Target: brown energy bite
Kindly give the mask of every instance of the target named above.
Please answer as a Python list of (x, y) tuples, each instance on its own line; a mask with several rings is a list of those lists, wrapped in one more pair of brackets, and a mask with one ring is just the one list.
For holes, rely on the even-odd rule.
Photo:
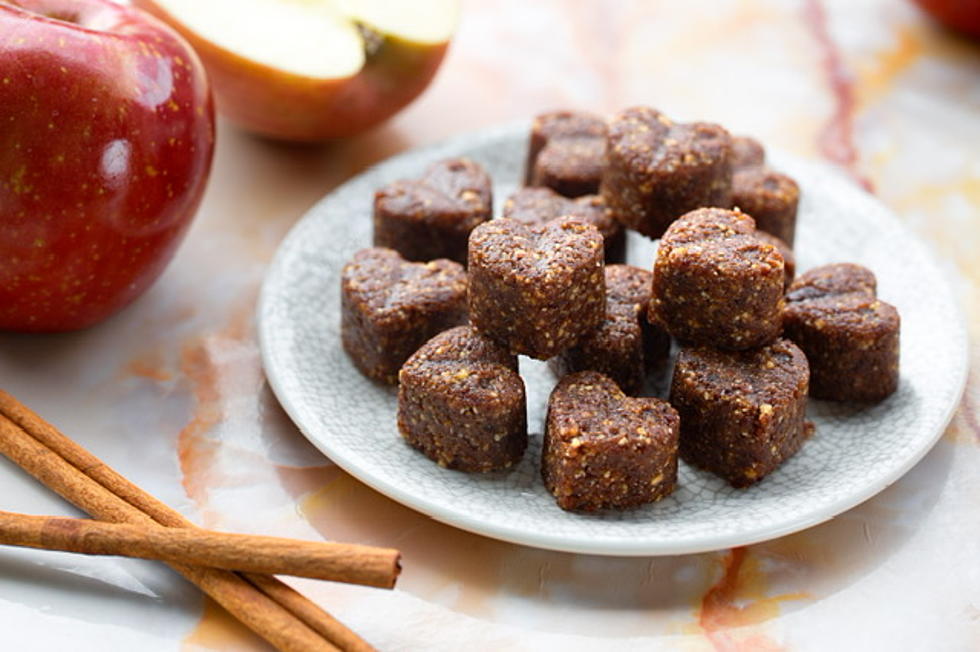
[(781, 239), (763, 231), (757, 230), (755, 234), (758, 239), (765, 243), (773, 245), (784, 259), (784, 288), (788, 289), (795, 277), (796, 263), (795, 255), (789, 245)]
[(471, 323), (485, 334), (502, 343), (510, 352), (546, 360), (574, 345), (602, 322), (605, 310), (605, 292), (602, 236), (594, 227), (572, 218), (560, 218), (533, 229), (515, 220), (502, 218), (483, 224), (473, 231), (469, 245), (469, 287), (468, 302)]
[(735, 487), (746, 487), (760, 480), (797, 452), (813, 428), (805, 419), (809, 369), (806, 357), (796, 345), (784, 338), (769, 345), (745, 351), (729, 352), (706, 347), (684, 347), (678, 355), (671, 386), (669, 400), (680, 416), (680, 456), (686, 462), (717, 474)]
[(660, 242), (655, 263), (652, 298), (650, 306), (652, 322), (659, 320), (670, 334), (685, 342), (735, 350), (748, 349), (769, 343), (779, 335), (782, 325), (785, 262), (776, 247), (759, 239), (756, 235), (752, 218), (740, 212), (716, 208), (693, 210), (671, 225)]
[(605, 154), (606, 124), (604, 118), (585, 112), (557, 111), (537, 116), (532, 124), (525, 178), (526, 186), (545, 186), (566, 197), (575, 197), (597, 193)]
[(582, 511), (630, 508), (655, 501), (671, 493), (676, 486), (679, 421), (677, 413), (668, 403), (656, 398), (633, 398), (626, 396), (612, 380), (598, 372), (586, 371), (564, 376), (550, 395), (542, 455), (542, 475), (546, 486), (562, 509)]
[(800, 193), (798, 185), (791, 177), (773, 170), (765, 165), (765, 150), (759, 142), (747, 136), (734, 136), (733, 141), (733, 163), (734, 173), (732, 181), (731, 207), (736, 207), (752, 216), (758, 230), (778, 237), (792, 248), (794, 242), (797, 211)]
[(465, 264), (469, 234), (476, 226), (492, 218), (492, 184), (490, 178), (480, 165), (466, 158), (444, 160), (431, 165), (420, 179), (397, 181), (377, 191), (374, 200), (374, 245), (398, 250), (407, 260), (423, 262), (439, 258), (447, 258)]
[(764, 148), (759, 141), (747, 136), (732, 136), (732, 144), (733, 156), (732, 161), (733, 169), (737, 170), (741, 168), (759, 166), (763, 164), (765, 160), (765, 152)]
[(741, 168), (734, 173), (732, 184), (731, 206), (736, 207), (753, 217), (759, 230), (777, 236), (792, 247), (794, 241), (797, 212), (800, 194), (799, 187), (791, 177), (762, 166)]
[(601, 181), (601, 193), (618, 220), (626, 226), (652, 238), (658, 238), (676, 218), (699, 207), (714, 206), (729, 206), (732, 175), (732, 147), (730, 134), (721, 126), (705, 123), (676, 123), (652, 108), (639, 107), (626, 110), (614, 117), (609, 125), (606, 154), (606, 162)]
[(611, 212), (599, 195), (588, 195), (572, 199), (566, 198), (545, 187), (526, 187), (515, 193), (504, 203), (502, 217), (514, 219), (532, 227), (539, 227), (552, 220), (564, 216), (570, 216), (593, 225), (603, 237), (606, 263), (620, 263), (625, 260), (626, 238), (625, 229), (613, 217)]
[(464, 471), (483, 472), (508, 468), (521, 458), (527, 445), (526, 402), (524, 383), (518, 373), (517, 358), (470, 326), (460, 326), (437, 335), (412, 355), (399, 372), (398, 428), (405, 440), (441, 466)]
[(802, 275), (789, 289), (784, 317), (785, 336), (793, 340), (805, 353), (810, 363), (810, 395), (816, 398), (843, 401), (880, 401), (897, 390), (899, 376), (899, 346), (900, 316), (893, 306), (878, 299), (876, 295), (876, 279), (871, 271), (858, 265), (843, 263), (816, 268)]
[(341, 339), (344, 348), (360, 371), (370, 378), (391, 384), (397, 382), (398, 369), (416, 349), (439, 332), (466, 323), (466, 273), (460, 264), (444, 259), (423, 263), (408, 263), (394, 250), (382, 248), (372, 248), (358, 251), (341, 272)]
[(664, 362), (669, 352), (670, 338), (664, 330), (646, 320), (645, 315), (651, 294), (652, 272), (627, 265), (610, 265), (605, 268), (606, 298), (606, 315), (602, 324), (577, 344), (553, 359), (553, 366), (560, 375), (586, 370), (593, 370), (604, 374), (614, 380), (627, 395), (637, 395), (643, 388), (646, 376), (657, 365)]

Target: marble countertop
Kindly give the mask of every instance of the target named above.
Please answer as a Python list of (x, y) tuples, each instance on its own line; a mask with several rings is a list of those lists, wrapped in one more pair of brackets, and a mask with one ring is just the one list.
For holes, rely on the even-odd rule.
[[(326, 538), (400, 547), (405, 570), (395, 591), (288, 580), (382, 650), (527, 649), (681, 649), (686, 650), (969, 649), (980, 639), (980, 377), (980, 155), (980, 46), (939, 29), (906, 0), (719, 0), (593, 2), (468, 0), (454, 44), (436, 81), (423, 97), (389, 123), (361, 137), (323, 147), (291, 146), (255, 139), (221, 123), (211, 182), (198, 218), (168, 271), (141, 300), (104, 324), (80, 333), (51, 336), (0, 335), (0, 384), (141, 486), (209, 528), (315, 539)], [(649, 104), (677, 117), (710, 119), (796, 154), (836, 163), (882, 199), (934, 250), (958, 294), (971, 331), (973, 368), (962, 404), (935, 449), (905, 477), (868, 502), (822, 525), (791, 536), (738, 549), (677, 557), (611, 558), (548, 552), (490, 540), (442, 525), (376, 493), (338, 469), (306, 442), (279, 407), (263, 376), (252, 316), (265, 269), (285, 233), (316, 200), (345, 179), (392, 154), (476, 128), (566, 106), (609, 112), (634, 104)], [(164, 567), (151, 562), (0, 548), (0, 622), (11, 624), (3, 638), (18, 649), (266, 650), (267, 646)], [(14, 466), (0, 461), (5, 509), (46, 514), (76, 513)]]

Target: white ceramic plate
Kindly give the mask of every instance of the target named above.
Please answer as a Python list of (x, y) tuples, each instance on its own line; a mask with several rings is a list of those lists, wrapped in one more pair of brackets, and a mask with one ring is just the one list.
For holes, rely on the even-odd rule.
[[(527, 384), (531, 444), (521, 464), (506, 472), (476, 475), (442, 469), (401, 441), (395, 425), (396, 392), (362, 378), (342, 350), (339, 337), (339, 273), (354, 251), (371, 245), (371, 203), (374, 190), (393, 179), (417, 177), (428, 163), (450, 156), (467, 156), (481, 163), (493, 177), (496, 208), (520, 183), (528, 124), (519, 124), (468, 134), (436, 146), (403, 153), (367, 171), (326, 196), (294, 228), (282, 244), (266, 276), (257, 316), (266, 375), (283, 406), (308, 439), (347, 472), (393, 499), (448, 524), (491, 537), (542, 548), (608, 555), (657, 555), (690, 553), (753, 543), (797, 531), (829, 519), (876, 494), (903, 475), (933, 446), (948, 422), (961, 395), (967, 366), (965, 326), (946, 280), (927, 250), (882, 204), (827, 167), (783, 155), (770, 156), (774, 165), (797, 179), (803, 190), (796, 241), (799, 270), (830, 262), (851, 261), (866, 265), (878, 275), (880, 297), (897, 306), (902, 318), (901, 382), (898, 392), (879, 405), (865, 406), (812, 402), (807, 413), (818, 427), (800, 452), (762, 482), (747, 490), (733, 490), (716, 477), (681, 464), (678, 488), (670, 498), (638, 510), (587, 516), (560, 511), (539, 480), (538, 461), (546, 400), (555, 380), (545, 365), (522, 357), (521, 370)], [(630, 233), (629, 263), (651, 268), (654, 244)]]

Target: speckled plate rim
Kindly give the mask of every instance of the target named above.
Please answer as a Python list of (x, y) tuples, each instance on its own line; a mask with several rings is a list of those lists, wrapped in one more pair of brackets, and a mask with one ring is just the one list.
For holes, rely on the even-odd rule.
[[(947, 428), (961, 401), (968, 374), (968, 340), (966, 322), (947, 275), (931, 251), (875, 197), (859, 189), (842, 173), (826, 164), (802, 160), (782, 152), (772, 151), (769, 156), (778, 162), (791, 161), (818, 174), (835, 178), (857, 190), (853, 197), (876, 205), (874, 210), (886, 212), (915, 254), (932, 266), (944, 282), (940, 292), (955, 317), (947, 324), (949, 331), (945, 334), (962, 354), (956, 358), (961, 363), (949, 372), (953, 391), (933, 434), (886, 474), (836, 501), (821, 505), (803, 515), (775, 525), (724, 532), (671, 544), (626, 539), (597, 541), (551, 534), (484, 522), (443, 502), (433, 501), (362, 467), (348, 456), (343, 448), (334, 446), (303, 418), (303, 410), (286, 389), (284, 379), (291, 369), (281, 366), (274, 352), (274, 340), (270, 306), (276, 301), (277, 281), (284, 272), (285, 253), (301, 235), (301, 226), (335, 195), (370, 171), (353, 177), (320, 200), (293, 227), (281, 243), (266, 273), (256, 310), (259, 340), (266, 377), (280, 404), (305, 437), (319, 450), (342, 469), (373, 489), (404, 505), (449, 525), (477, 534), (521, 545), (566, 552), (615, 556), (658, 556), (699, 553), (762, 542), (801, 531), (827, 521), (875, 496), (906, 474), (931, 450)], [(486, 141), (526, 133), (530, 122), (521, 120), (450, 138), (438, 143), (405, 151), (375, 165), (372, 169), (389, 164), (417, 158), (430, 160), (457, 155), (474, 136)]]

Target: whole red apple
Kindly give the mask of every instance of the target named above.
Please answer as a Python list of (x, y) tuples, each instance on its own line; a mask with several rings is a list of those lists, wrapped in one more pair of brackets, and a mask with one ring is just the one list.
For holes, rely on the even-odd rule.
[(103, 0), (0, 0), (0, 329), (27, 331), (62, 331), (82, 328), (103, 320), (135, 299), (160, 275), (185, 233), (200, 202), (210, 170), (214, 144), (214, 119), (210, 88), (200, 60), (182, 38), (158, 20), (140, 10)]

